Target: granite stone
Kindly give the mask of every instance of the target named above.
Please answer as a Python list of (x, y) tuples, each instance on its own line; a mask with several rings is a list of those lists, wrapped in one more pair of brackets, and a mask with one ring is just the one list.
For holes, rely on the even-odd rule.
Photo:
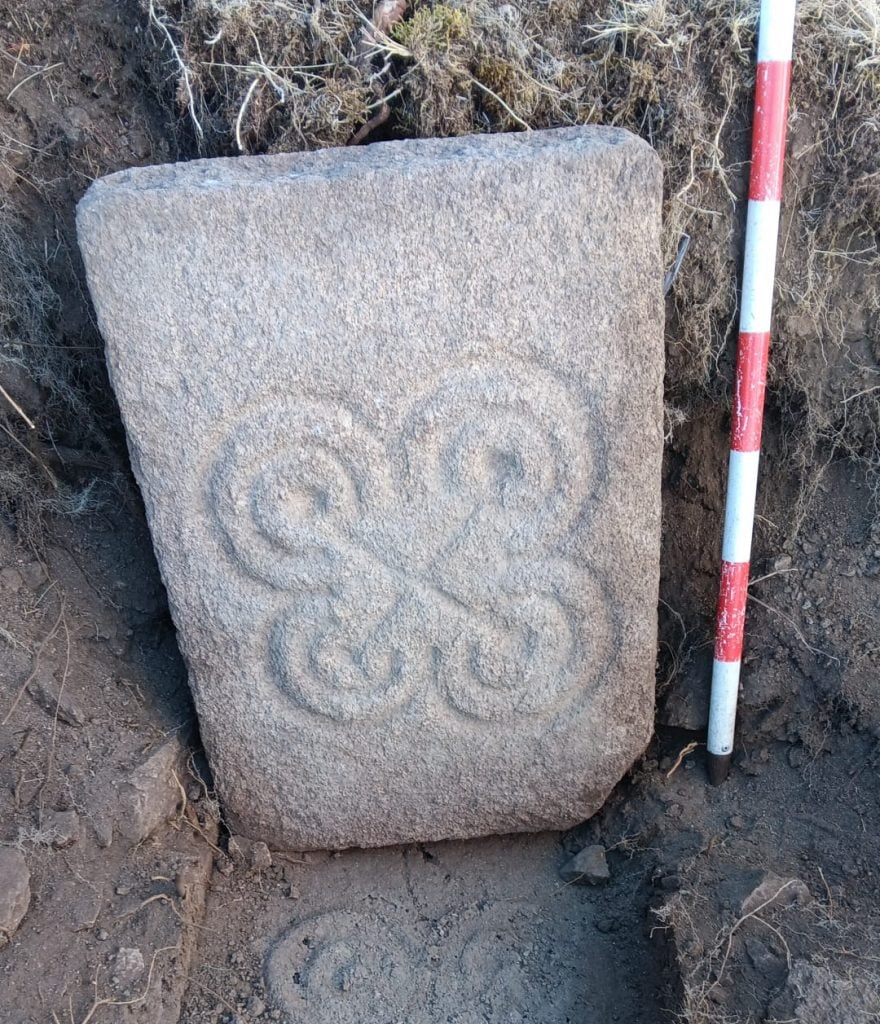
[(115, 388), (213, 771), (233, 830), (276, 847), (299, 849), (368, 846), (570, 826), (596, 811), (648, 741), (652, 728), (660, 531), (663, 351), (660, 244), (661, 166), (651, 147), (622, 130), (574, 128), (519, 134), (389, 143), (303, 154), (212, 160), (124, 171), (94, 182), (78, 207), (78, 235)]

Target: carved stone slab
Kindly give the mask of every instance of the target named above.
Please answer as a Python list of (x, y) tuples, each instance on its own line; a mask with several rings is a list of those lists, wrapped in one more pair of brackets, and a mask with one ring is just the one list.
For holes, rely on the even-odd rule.
[(659, 240), (662, 171), (650, 147), (623, 131), (596, 128), (399, 143), (295, 155), (206, 161), (125, 171), (94, 183), (78, 208), (78, 232), (110, 368), (215, 776), (235, 829), (292, 848), (334, 848), (568, 826), (594, 812), (646, 743), (651, 731), (659, 550), (663, 351)]

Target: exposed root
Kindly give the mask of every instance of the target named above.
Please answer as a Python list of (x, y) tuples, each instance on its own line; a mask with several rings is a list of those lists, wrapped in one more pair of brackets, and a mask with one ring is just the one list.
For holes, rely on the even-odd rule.
[[(160, 955), (166, 952), (179, 951), (179, 946), (168, 946), (156, 950), (151, 958), (146, 981), (143, 991), (139, 996), (125, 1000), (119, 1000), (98, 996), (98, 974), (96, 970), (93, 984), (94, 990), (94, 996), (92, 1004), (79, 1024), (91, 1024), (99, 1010), (104, 1007), (120, 1007), (135, 1006), (144, 1002), (148, 996), (153, 976), (156, 961)], [(74, 1024), (72, 1016), (71, 1023)]]
[(52, 514), (78, 515), (97, 508), (95, 481), (71, 485), (65, 478), (66, 462), (60, 451), (64, 436), (95, 439), (94, 414), (82, 382), (87, 377), (77, 356), (55, 343), (54, 321), (60, 305), (39, 261), (27, 251), (16, 226), (0, 207), (0, 512), (14, 517), (21, 542), (37, 551), (42, 547), (45, 517)]

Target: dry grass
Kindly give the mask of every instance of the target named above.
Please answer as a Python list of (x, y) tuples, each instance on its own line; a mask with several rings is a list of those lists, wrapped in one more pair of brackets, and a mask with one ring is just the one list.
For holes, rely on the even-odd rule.
[[(378, 82), (392, 110), (380, 137), (427, 137), (593, 123), (624, 126), (647, 138), (660, 152), (666, 171), (664, 259), (671, 267), (684, 234), (691, 241), (669, 297), (667, 399), (679, 418), (706, 396), (718, 397), (729, 392), (748, 154), (757, 2), (753, 0), (586, 0), (495, 2), (488, 0), (416, 1), (389, 34), (377, 37), (368, 61), (358, 60), (358, 43), (373, 6), (366, 0), (144, 0), (152, 19), (161, 77), (174, 81), (181, 107), (208, 153), (297, 150), (349, 143), (374, 112)], [(806, 470), (822, 442), (859, 460), (880, 481), (880, 171), (880, 4), (875, 0), (802, 0), (799, 7), (776, 339), (770, 382), (785, 411), (794, 456)]]

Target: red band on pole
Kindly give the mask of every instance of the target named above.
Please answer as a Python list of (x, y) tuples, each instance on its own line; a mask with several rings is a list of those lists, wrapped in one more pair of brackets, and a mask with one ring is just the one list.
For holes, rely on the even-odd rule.
[(749, 562), (729, 562), (723, 561), (718, 605), (715, 647), (715, 660), (727, 662), (738, 662), (742, 655), (744, 626), (749, 574)]
[(770, 339), (770, 331), (754, 333), (743, 332), (739, 334), (731, 435), (731, 450), (743, 452), (751, 452), (760, 450), (766, 377)]
[(788, 101), (791, 69), (790, 61), (768, 61), (757, 64), (757, 69), (749, 192), (748, 197), (752, 200), (781, 200)]
[(781, 196), (796, 0), (761, 0), (749, 194), (738, 355), (720, 588), (707, 743), (711, 781), (721, 783), (728, 770), (734, 741), (757, 480)]

